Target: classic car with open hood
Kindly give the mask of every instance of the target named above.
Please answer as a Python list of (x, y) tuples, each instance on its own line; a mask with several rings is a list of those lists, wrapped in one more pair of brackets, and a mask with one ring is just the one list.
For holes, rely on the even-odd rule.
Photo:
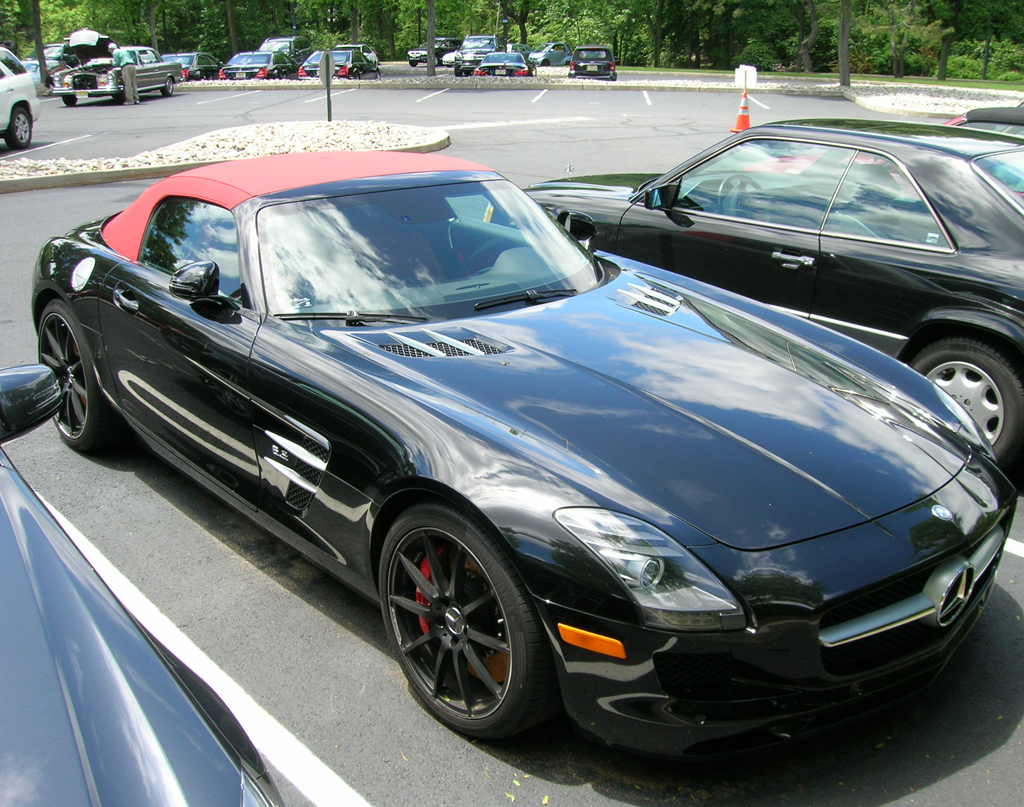
[(31, 294), (40, 358), (62, 378), (64, 399), (55, 423), (65, 443), (81, 451), (96, 450), (129, 427), (155, 452), (380, 606), (387, 635), (414, 693), (441, 722), (472, 737), (500, 738), (528, 729), (564, 707), (579, 730), (605, 743), (663, 756), (722, 754), (802, 736), (904, 698), (934, 679), (978, 617), (992, 589), (1017, 498), (971, 418), (932, 382), (884, 354), (812, 323), (654, 267), (587, 251), (516, 186), (482, 166), (445, 156), (352, 152), (281, 155), (196, 168), (152, 185), (122, 212), (50, 241), (41, 252)]
[[(118, 47), (109, 37), (92, 30), (84, 29), (70, 34), (68, 44), (79, 61), (78, 67), (60, 75), (53, 85), (52, 94), (60, 97), (66, 106), (75, 106), (79, 101), (106, 97), (122, 103), (125, 98), (124, 85), (120, 67), (115, 65), (113, 54)], [(158, 92), (165, 96), (173, 95), (175, 84), (182, 80), (182, 65), (175, 61), (165, 61), (154, 49), (143, 46), (131, 46), (120, 49), (125, 53), (124, 58), (136, 65), (138, 92)]]

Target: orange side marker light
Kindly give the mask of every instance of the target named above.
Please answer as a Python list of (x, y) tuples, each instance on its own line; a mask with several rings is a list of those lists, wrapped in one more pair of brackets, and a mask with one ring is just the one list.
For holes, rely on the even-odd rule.
[(597, 653), (623, 659), (627, 658), (624, 647), (621, 641), (560, 623), (558, 625), (559, 633), (563, 641), (570, 645), (576, 646)]

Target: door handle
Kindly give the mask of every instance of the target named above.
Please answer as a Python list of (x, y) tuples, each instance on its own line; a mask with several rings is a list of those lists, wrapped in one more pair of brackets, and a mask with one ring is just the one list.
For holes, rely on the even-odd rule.
[(139, 308), (139, 303), (130, 289), (123, 285), (119, 285), (114, 289), (113, 296), (114, 302), (117, 307), (131, 314), (137, 313)]
[(781, 251), (774, 251), (771, 257), (776, 260), (781, 262), (783, 267), (789, 269), (798, 269), (802, 267), (810, 267), (814, 265), (816, 260), (813, 256), (788, 254)]

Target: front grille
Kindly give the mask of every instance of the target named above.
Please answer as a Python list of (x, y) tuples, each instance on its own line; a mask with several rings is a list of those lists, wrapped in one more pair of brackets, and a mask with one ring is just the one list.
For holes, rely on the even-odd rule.
[(74, 89), (86, 90), (88, 89), (96, 89), (96, 77), (92, 75), (83, 74), (73, 75), (72, 85)]
[(821, 647), (822, 663), (828, 673), (837, 676), (853, 674), (881, 666), (922, 648), (938, 640), (945, 631), (939, 628), (933, 628), (918, 620), (856, 641), (833, 647)]
[(906, 599), (922, 592), (925, 584), (934, 570), (934, 566), (930, 566), (868, 592), (858, 595), (851, 599), (826, 611), (822, 616), (820, 622), (820, 629), (824, 629), (876, 611)]

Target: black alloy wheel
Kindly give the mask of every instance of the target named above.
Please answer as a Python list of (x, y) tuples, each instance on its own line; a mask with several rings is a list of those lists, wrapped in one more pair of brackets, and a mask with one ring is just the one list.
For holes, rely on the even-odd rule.
[(81, 329), (67, 305), (63, 301), (55, 300), (47, 305), (41, 318), (38, 334), (38, 353), (40, 362), (51, 368), (55, 374), (61, 389), (61, 403), (54, 420), (62, 440), (71, 448), (84, 452), (96, 450), (110, 445), (117, 436), (117, 416), (102, 395)]
[(911, 366), (953, 397), (965, 408), (991, 443), (1001, 467), (1005, 469), (1016, 466), (1024, 452), (1024, 373), (1019, 362), (1004, 348), (985, 339), (962, 336), (942, 339), (927, 346), (909, 361)]
[(519, 733), (557, 713), (561, 707), (553, 659), (547, 636), (525, 587), (497, 544), (478, 523), (451, 507), (439, 504), (420, 504), (407, 511), (393, 525), (384, 544), (380, 569), (382, 610), (389, 639), (415, 694), (435, 717), (453, 729), (478, 738), (495, 739)]

